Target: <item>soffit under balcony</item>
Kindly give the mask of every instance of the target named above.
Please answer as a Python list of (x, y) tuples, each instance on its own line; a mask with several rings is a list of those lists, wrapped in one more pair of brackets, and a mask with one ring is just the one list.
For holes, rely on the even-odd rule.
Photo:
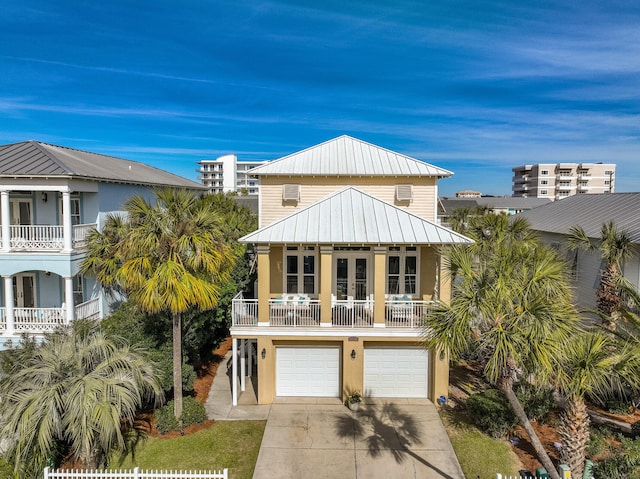
[(347, 187), (301, 210), (241, 238), (240, 242), (262, 244), (318, 244), (377, 245), (456, 244), (472, 243), (472, 240), (447, 228), (410, 213), (396, 206), (378, 199), (353, 187)]

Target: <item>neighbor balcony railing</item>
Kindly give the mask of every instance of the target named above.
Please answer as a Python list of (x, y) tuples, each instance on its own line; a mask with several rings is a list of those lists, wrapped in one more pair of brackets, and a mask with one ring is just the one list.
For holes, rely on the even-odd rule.
[(66, 323), (65, 318), (65, 309), (60, 307), (52, 308), (14, 308), (14, 327), (16, 332), (25, 332), (36, 333), (49, 332), (54, 330), (61, 325)]
[(433, 301), (385, 301), (385, 323), (386, 327), (397, 328), (417, 328), (422, 326), (426, 317), (432, 310), (436, 303)]
[(75, 319), (99, 319), (100, 313), (99, 302), (99, 298), (94, 298), (79, 304), (75, 306)]
[[(12, 225), (10, 228), (10, 247), (15, 250), (44, 251), (60, 250), (64, 248), (64, 241), (63, 226), (59, 225)], [(86, 240), (89, 233), (92, 229), (96, 227), (96, 224), (80, 224), (73, 226), (72, 233), (72, 244), (73, 248), (81, 248), (86, 246)]]

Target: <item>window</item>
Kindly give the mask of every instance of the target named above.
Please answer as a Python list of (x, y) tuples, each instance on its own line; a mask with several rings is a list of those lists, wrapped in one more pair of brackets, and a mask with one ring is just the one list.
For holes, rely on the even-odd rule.
[(548, 170), (541, 170), (540, 174), (543, 175), (548, 175)]
[(417, 275), (418, 255), (416, 247), (390, 247), (387, 259), (387, 294), (400, 294), (415, 295), (418, 289), (417, 280)]
[(612, 175), (615, 173), (611, 170), (607, 170), (603, 173), (606, 175)]
[(610, 180), (605, 180), (604, 183), (606, 185), (610, 185)]
[(541, 180), (540, 183), (542, 185), (548, 185), (548, 180)]
[(295, 246), (286, 246), (286, 253), (285, 288), (286, 293), (316, 294), (316, 254), (315, 247), (311, 246), (305, 246), (300, 249)]
[(544, 189), (546, 190), (541, 190), (540, 193), (542, 195), (546, 195), (548, 194), (548, 190)]
[[(81, 223), (80, 206), (80, 198), (70, 198), (71, 214), (71, 221), (72, 225), (77, 225)], [(61, 211), (60, 224), (64, 223), (63, 222), (63, 217), (64, 213), (63, 206), (63, 201), (60, 197), (60, 213)]]

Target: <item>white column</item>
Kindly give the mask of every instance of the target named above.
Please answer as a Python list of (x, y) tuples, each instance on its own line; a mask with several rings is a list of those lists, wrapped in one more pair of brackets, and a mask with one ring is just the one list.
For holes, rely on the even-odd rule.
[(240, 346), (240, 359), (241, 381), (241, 391), (245, 392), (246, 386), (246, 356), (245, 358), (246, 350), (245, 346), (246, 342), (246, 339), (241, 339)]
[(247, 374), (250, 378), (253, 374), (252, 375), (253, 361), (253, 355), (254, 347), (253, 349), (254, 340), (249, 340), (248, 345), (248, 350), (249, 348), (248, 355), (248, 361)]
[(0, 191), (0, 211), (1, 219), (0, 219), (2, 226), (1, 225), (2, 241), (2, 250), (6, 251), (10, 251), (10, 212), (9, 191)]
[(237, 390), (237, 339), (233, 337), (232, 342), (232, 405), (237, 406), (238, 391)]
[(64, 243), (63, 252), (68, 253), (72, 251), (72, 242), (73, 236), (71, 214), (71, 209), (70, 192), (62, 192), (63, 208), (63, 233)]
[(14, 296), (12, 276), (3, 276), (5, 305), (6, 331), (7, 335), (13, 334), (15, 330), (14, 311)]
[(65, 294), (65, 323), (68, 324), (72, 322), (75, 318), (74, 302), (73, 293), (73, 278), (64, 276)]

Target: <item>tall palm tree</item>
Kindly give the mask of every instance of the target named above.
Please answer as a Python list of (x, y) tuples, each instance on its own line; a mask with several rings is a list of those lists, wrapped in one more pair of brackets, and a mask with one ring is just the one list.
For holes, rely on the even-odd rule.
[(576, 326), (578, 318), (572, 304), (572, 296), (565, 274), (566, 268), (563, 261), (551, 250), (539, 244), (526, 230), (526, 222), (511, 227), (503, 223), (509, 219), (488, 218), (485, 229), (477, 228), (476, 243), (469, 247), (454, 246), (448, 251), (447, 263), (454, 287), (450, 304), (442, 304), (426, 319), (424, 334), (426, 346), (438, 350), (454, 359), (458, 358), (473, 350), (483, 363), (483, 373), (486, 379), (501, 390), (528, 434), (540, 460), (553, 479), (559, 477), (547, 453), (538, 438), (513, 390), (513, 384), (519, 376), (525, 373), (546, 377), (551, 373), (555, 357), (561, 353), (559, 347)]
[(605, 267), (601, 274), (600, 286), (596, 292), (597, 298), (597, 308), (600, 313), (609, 318), (610, 326), (615, 326), (617, 314), (623, 309), (623, 297), (618, 286), (618, 278), (622, 276), (622, 269), (625, 263), (630, 257), (632, 253), (632, 239), (628, 232), (619, 230), (615, 227), (614, 222), (611, 221), (602, 225), (600, 237), (591, 239), (581, 226), (575, 226), (570, 229), (568, 243), (569, 249), (575, 252), (574, 269), (577, 265), (577, 256), (579, 251), (599, 251)]
[(585, 460), (585, 450), (589, 437), (590, 420), (585, 401), (585, 396), (603, 397), (611, 393), (624, 394), (631, 389), (637, 389), (640, 382), (640, 359), (637, 346), (618, 340), (614, 336), (598, 331), (587, 331), (573, 337), (563, 347), (563, 353), (558, 359), (555, 380), (556, 386), (566, 401), (558, 430), (562, 439), (561, 458), (569, 467), (574, 477), (582, 477)]
[(220, 285), (227, 279), (239, 252), (228, 245), (222, 233), (222, 225), (217, 215), (209, 209), (204, 199), (184, 190), (166, 189), (157, 191), (155, 205), (140, 196), (131, 197), (125, 204), (126, 217), (112, 215), (108, 217), (102, 232), (94, 231), (89, 237), (87, 257), (82, 266), (82, 271), (93, 273), (104, 286), (124, 293), (131, 302), (147, 313), (167, 312), (172, 316), (174, 414), (179, 421), (182, 414), (182, 313), (193, 308), (203, 311), (215, 308), (220, 292)]
[(19, 362), (14, 362), (0, 384), (5, 423), (2, 429), (2, 437), (9, 438), (7, 453), (23, 476), (39, 473), (61, 443), (68, 447), (74, 459), (82, 462), (85, 467), (94, 468), (101, 465), (109, 452), (126, 448), (123, 426), (133, 427), (135, 412), (144, 405), (162, 400), (162, 391), (156, 379), (153, 364), (149, 362), (143, 351), (130, 347), (123, 339), (107, 335), (90, 322), (76, 321), (72, 326), (46, 337), (42, 343), (25, 352), (18, 349)]

